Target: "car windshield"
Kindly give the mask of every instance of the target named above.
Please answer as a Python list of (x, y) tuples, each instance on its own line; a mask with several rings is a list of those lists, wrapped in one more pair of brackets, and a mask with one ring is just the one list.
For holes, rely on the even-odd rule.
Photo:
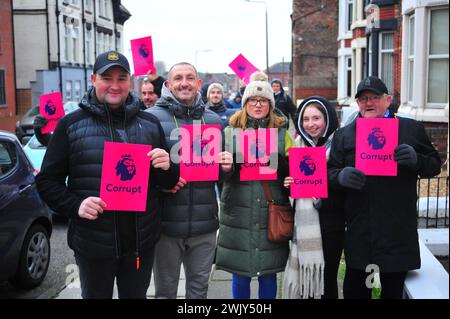
[(39, 106), (35, 106), (31, 108), (26, 112), (26, 113), (24, 117), (27, 116), (34, 116), (38, 114), (39, 114)]
[(38, 140), (34, 134), (28, 143), (28, 146), (32, 149), (45, 149), (45, 145), (44, 147)]

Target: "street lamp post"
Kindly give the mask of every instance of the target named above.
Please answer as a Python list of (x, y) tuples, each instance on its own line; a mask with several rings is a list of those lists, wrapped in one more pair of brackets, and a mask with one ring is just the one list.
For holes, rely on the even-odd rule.
[(249, 0), (245, 0), (246, 2), (259, 3), (264, 4), (265, 8), (265, 23), (266, 49), (266, 70), (268, 77), (270, 77), (269, 64), (269, 50), (268, 31), (268, 17), (267, 4), (265, 1)]

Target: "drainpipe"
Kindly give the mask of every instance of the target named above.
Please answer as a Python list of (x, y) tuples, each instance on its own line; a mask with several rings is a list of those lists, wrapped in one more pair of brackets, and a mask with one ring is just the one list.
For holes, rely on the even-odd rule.
[(50, 71), (51, 67), (51, 61), (50, 44), (50, 34), (49, 30), (50, 26), (48, 8), (49, 10), (48, 1), (49, 0), (46, 0), (45, 7), (46, 14), (47, 32), (47, 41), (48, 59), (48, 68)]
[(18, 78), (16, 72), (16, 60), (15, 41), (14, 20), (14, 13), (13, 0), (10, 0), (11, 16), (11, 27), (13, 42), (12, 40), (13, 52), (13, 62), (14, 82), (15, 83), (14, 87), (15, 93), (14, 91), (15, 97), (15, 115), (19, 115), (18, 104), (17, 88), (17, 84)]
[(93, 44), (94, 50), (94, 58), (98, 57), (97, 56), (97, 22), (96, 11), (97, 13), (96, 6), (96, 2), (98, 1), (93, 0), (94, 12), (94, 21), (93, 26), (94, 40)]
[[(85, 92), (86, 92), (88, 88), (87, 85), (87, 68), (86, 49), (86, 35), (85, 28), (86, 24), (85, 13), (85, 6), (84, 1), (81, 1), (82, 5), (82, 24), (83, 44), (83, 48), (84, 66), (83, 68), (84, 72), (84, 76)], [(83, 96), (83, 95), (84, 94), (80, 95)]]
[(55, 9), (57, 23), (56, 21), (57, 37), (57, 47), (58, 47), (57, 51), (58, 59), (59, 79), (59, 88), (62, 95), (63, 93), (62, 73), (61, 62), (61, 55), (60, 26), (60, 15), (59, 4), (59, 0), (56, 0), (56, 11)]

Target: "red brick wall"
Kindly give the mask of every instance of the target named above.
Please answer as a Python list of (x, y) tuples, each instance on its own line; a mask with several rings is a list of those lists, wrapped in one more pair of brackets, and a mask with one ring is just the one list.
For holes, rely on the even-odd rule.
[(2, 0), (0, 3), (0, 19), (1, 23), (0, 32), (0, 69), (5, 70), (5, 84), (6, 106), (4, 105), (0, 106), (0, 118), (10, 117), (10, 114), (16, 115), (16, 107), (15, 84), (14, 64), (13, 31), (12, 27), (11, 2), (10, 0)]
[[(292, 59), (293, 63), (293, 99), (301, 99), (313, 94), (320, 94), (325, 91), (330, 99), (336, 99), (337, 95), (337, 57), (336, 40), (338, 36), (338, 2), (335, 0), (293, 0), (293, 11), (292, 15), (293, 29), (293, 55)], [(325, 6), (320, 10), (322, 4)]]
[(17, 102), (17, 113), (23, 115), (31, 106), (32, 98), (32, 94), (31, 89), (18, 89), (16, 90)]

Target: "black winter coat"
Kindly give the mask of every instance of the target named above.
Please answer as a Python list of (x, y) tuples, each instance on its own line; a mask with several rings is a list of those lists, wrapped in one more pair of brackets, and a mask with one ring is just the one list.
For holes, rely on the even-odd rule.
[(161, 217), (158, 188), (171, 188), (177, 183), (179, 176), (179, 167), (174, 165), (167, 171), (151, 167), (148, 198), (146, 211), (141, 213), (104, 211), (97, 220), (92, 221), (78, 217), (78, 210), (83, 200), (89, 197), (99, 197), (101, 180), (104, 145), (105, 142), (122, 142), (115, 129), (124, 129), (126, 142), (131, 143), (151, 145), (155, 148), (167, 149), (162, 128), (157, 118), (152, 115), (139, 110), (139, 100), (131, 94), (121, 112), (113, 111), (108, 107), (96, 101), (94, 89), (91, 89), (81, 101), (80, 109), (69, 114), (60, 120), (48, 146), (41, 171), (37, 177), (37, 186), (41, 196), (50, 208), (69, 218), (68, 243), (75, 253), (90, 259), (110, 259), (122, 257), (118, 218), (125, 214), (133, 217), (130, 230), (124, 229), (128, 233), (133, 233), (136, 239), (133, 245), (138, 255), (149, 250), (159, 240)]
[[(397, 177), (375, 176), (366, 176), (365, 186), (360, 190), (345, 189), (345, 199), (344, 206), (347, 226), (345, 244), (345, 252), (347, 267), (364, 271), (369, 264), (378, 265), (381, 272), (402, 272), (420, 268), (420, 259), (417, 228), (417, 217), (416, 204), (417, 198), (416, 185), (418, 176), (426, 178), (440, 174), (441, 161), (437, 152), (433, 147), (422, 124), (411, 119), (399, 118), (399, 137), (398, 144), (409, 144), (417, 151), (418, 163), (415, 171), (398, 165), (398, 173)], [(330, 187), (342, 190), (337, 180), (338, 175), (343, 168), (348, 166), (355, 167), (355, 155), (356, 121), (336, 132), (332, 144), (330, 156), (328, 163)]]
[[(162, 220), (162, 233), (168, 236), (180, 238), (187, 238), (204, 234), (210, 233), (217, 230), (219, 225), (218, 220), (218, 206), (215, 189), (215, 182), (189, 182), (180, 190), (176, 194), (168, 193), (163, 193), (164, 208)], [(180, 140), (171, 140), (170, 136), (174, 129), (179, 128), (183, 125), (191, 125), (195, 121), (204, 124), (222, 124), (221, 120), (217, 114), (205, 108), (200, 95), (201, 94), (197, 94), (195, 105), (191, 107), (179, 103), (167, 88), (163, 85), (162, 95), (154, 107), (150, 108), (146, 111), (155, 116), (159, 119), (164, 130), (167, 143), (170, 148)]]

